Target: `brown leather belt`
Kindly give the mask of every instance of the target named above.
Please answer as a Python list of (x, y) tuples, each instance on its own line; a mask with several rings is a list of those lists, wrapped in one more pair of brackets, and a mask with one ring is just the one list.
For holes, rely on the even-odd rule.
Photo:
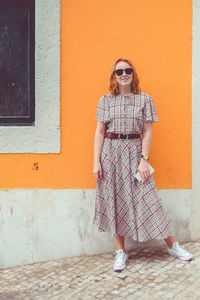
[(104, 134), (104, 138), (105, 137), (112, 139), (117, 139), (115, 138), (120, 139), (118, 138), (123, 139), (127, 139), (140, 138), (140, 134), (124, 134), (109, 132), (105, 132)]

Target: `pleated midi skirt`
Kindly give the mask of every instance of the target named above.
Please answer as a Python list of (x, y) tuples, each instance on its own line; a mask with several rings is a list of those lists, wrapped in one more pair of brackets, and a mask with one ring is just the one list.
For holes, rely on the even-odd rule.
[(95, 213), (93, 223), (97, 225), (99, 231), (106, 231), (110, 232), (112, 236), (119, 235), (131, 238), (136, 241), (146, 241), (152, 239), (164, 239), (171, 235), (175, 235), (175, 226), (174, 221), (170, 218), (169, 214), (164, 208), (155, 185), (153, 174), (146, 182), (141, 183), (134, 177), (141, 158), (142, 144), (141, 138), (131, 139), (114, 139), (104, 138), (100, 159), (103, 173), (101, 181), (97, 179), (96, 188)]

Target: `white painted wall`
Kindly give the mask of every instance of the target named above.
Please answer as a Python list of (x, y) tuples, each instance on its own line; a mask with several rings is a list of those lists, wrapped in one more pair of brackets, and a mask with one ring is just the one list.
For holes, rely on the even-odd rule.
[(192, 45), (192, 191), (191, 214), (191, 239), (195, 240), (200, 238), (200, 0), (193, 0), (193, 22)]
[[(57, 259), (85, 254), (90, 254), (108, 252), (115, 250), (114, 240), (109, 232), (98, 232), (96, 224), (92, 224), (94, 215), (96, 190), (56, 190), (36, 189), (30, 190), (24, 189), (0, 190), (0, 268), (4, 268), (13, 266), (26, 264), (53, 259)], [(169, 212), (176, 225), (176, 239), (179, 241), (188, 241), (192, 238), (190, 237), (191, 209), (191, 190), (161, 190), (159, 192), (164, 206)], [(158, 246), (166, 243), (162, 240), (155, 240), (139, 243), (129, 238), (125, 239), (127, 249), (134, 247), (145, 247), (154, 245)]]

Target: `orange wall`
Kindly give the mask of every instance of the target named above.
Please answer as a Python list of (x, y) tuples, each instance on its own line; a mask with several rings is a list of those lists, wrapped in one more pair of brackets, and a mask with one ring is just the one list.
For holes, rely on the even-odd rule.
[(124, 2), (120, 0), (105, 0), (97, 1), (91, 0), (79, 1), (61, 0), (61, 154), (0, 154), (1, 168), (0, 188), (66, 188), (70, 189), (95, 188), (96, 180), (92, 175), (93, 163), (93, 146), (96, 123), (95, 117), (97, 103), (101, 95), (108, 92), (108, 84), (110, 68), (115, 59), (122, 56), (130, 58), (136, 67), (140, 80), (142, 90), (151, 95), (154, 100), (160, 122), (153, 125), (153, 138), (150, 153), (150, 161), (155, 170), (154, 176), (158, 189), (168, 189), (191, 188), (191, 90), (192, 68), (192, 0), (172, 0), (168, 1), (154, 0), (128, 0)]

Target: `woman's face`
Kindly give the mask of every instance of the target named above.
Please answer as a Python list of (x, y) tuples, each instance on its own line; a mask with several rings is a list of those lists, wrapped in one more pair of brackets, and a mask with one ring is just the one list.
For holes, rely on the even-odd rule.
[[(115, 76), (117, 81), (119, 85), (123, 86), (130, 85), (132, 81), (133, 77), (133, 73), (129, 74), (126, 74), (124, 70), (121, 75), (118, 76), (115, 72)], [(115, 70), (121, 69), (126, 70), (124, 69), (131, 68), (131, 67), (127, 62), (121, 61), (119, 62), (118, 62), (115, 68)]]

